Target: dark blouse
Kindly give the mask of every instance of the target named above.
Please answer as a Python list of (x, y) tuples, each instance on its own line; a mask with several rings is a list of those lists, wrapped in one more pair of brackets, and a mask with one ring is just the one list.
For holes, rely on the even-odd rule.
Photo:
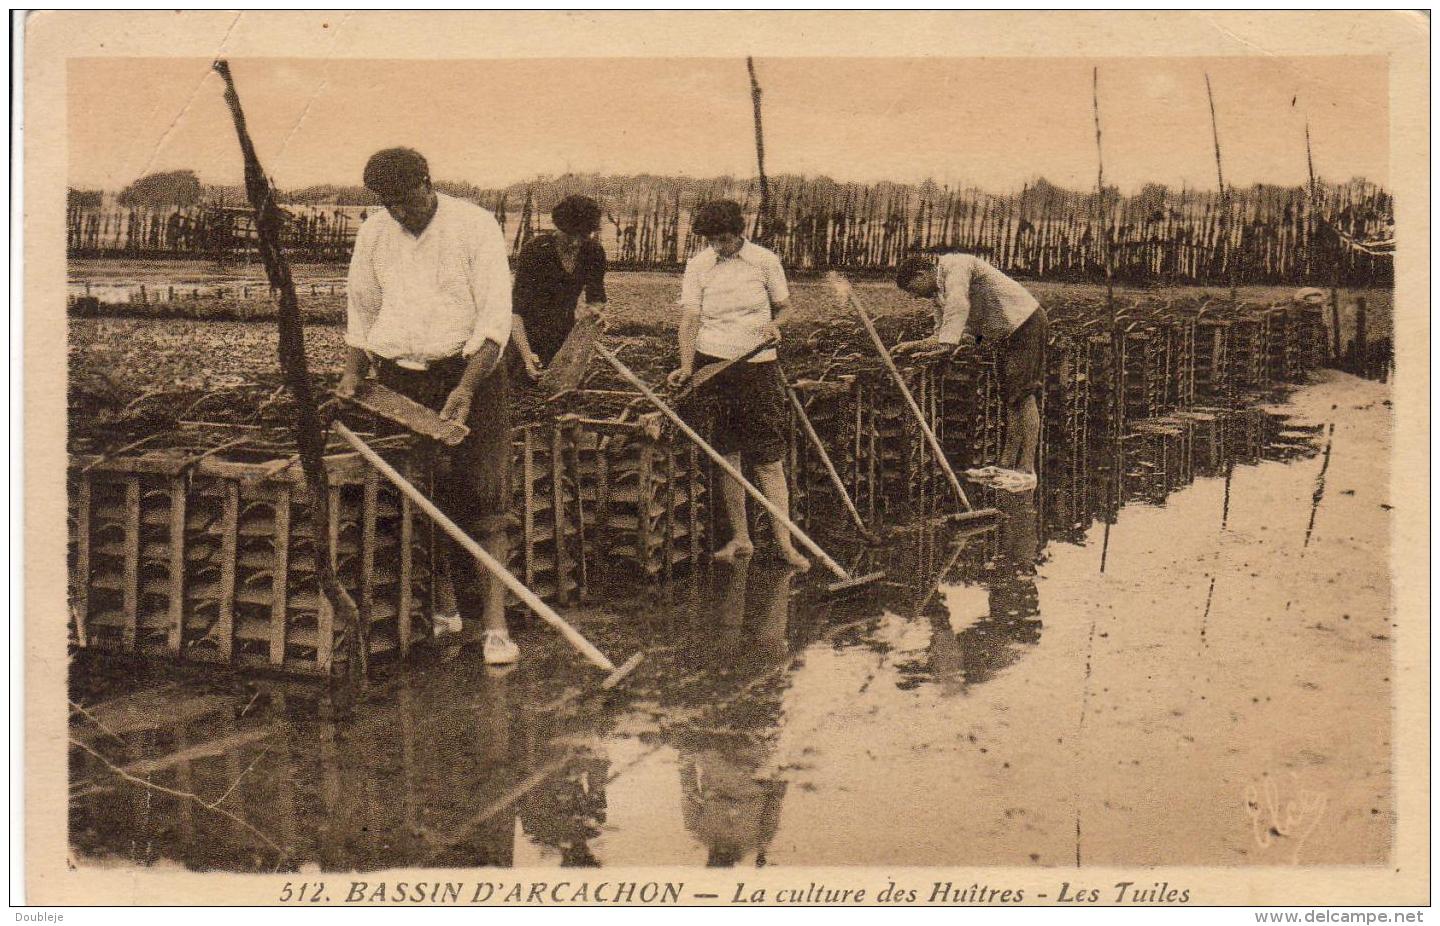
[(579, 295), (583, 292), (589, 305), (606, 302), (605, 284), (606, 256), (603, 247), (592, 239), (583, 240), (576, 258), (573, 274), (566, 272), (560, 258), (556, 237), (548, 232), (531, 239), (522, 249), (516, 263), (512, 296), (513, 310), (524, 322), (530, 346), (544, 364), (548, 364), (565, 340), (574, 324)]

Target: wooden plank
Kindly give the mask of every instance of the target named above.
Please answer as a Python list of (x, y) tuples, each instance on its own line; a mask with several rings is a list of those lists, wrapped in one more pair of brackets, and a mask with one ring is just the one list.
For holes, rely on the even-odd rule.
[(692, 445), (684, 451), (686, 455), (687, 510), (689, 554), (689, 562), (692, 567), (698, 565), (700, 554), (700, 522), (699, 513), (700, 483), (697, 458), (698, 450)]
[(637, 558), (642, 569), (648, 573), (650, 565), (650, 545), (652, 533), (652, 518), (653, 503), (651, 479), (652, 471), (653, 445), (647, 440), (642, 439), (637, 442), (639, 449), (636, 514), (638, 519)]
[(876, 409), (871, 407), (866, 418), (865, 438), (867, 443), (868, 480), (869, 492), (869, 515), (872, 522), (876, 516), (881, 490), (878, 458), (879, 453), (877, 429), (875, 419)]
[(601, 575), (608, 578), (612, 571), (609, 567), (613, 560), (607, 555), (613, 543), (613, 533), (609, 525), (610, 507), (610, 461), (605, 440), (597, 441), (596, 451), (596, 517), (598, 548), (601, 553), (598, 563), (601, 567)]
[(139, 566), (140, 560), (140, 481), (137, 475), (126, 478), (125, 521), (124, 529), (125, 538), (123, 602), (124, 624), (122, 634), (123, 649), (129, 651), (135, 648), (138, 631)]
[[(323, 592), (318, 596), (317, 619), (317, 640), (316, 653), (317, 669), (323, 673), (328, 673), (333, 665), (335, 622), (334, 606)], [(338, 486), (330, 485), (328, 492), (328, 531), (331, 566), (338, 571), (338, 557), (341, 493)]]
[(221, 529), (220, 567), (221, 571), (219, 613), (215, 635), (224, 661), (228, 663), (234, 658), (234, 611), (237, 575), (238, 527), (240, 506), (239, 483), (233, 480), (226, 480)]
[(77, 493), (77, 512), (76, 527), (77, 557), (76, 570), (78, 578), (73, 590), (73, 611), (76, 628), (76, 638), (79, 646), (84, 647), (88, 645), (88, 634), (87, 625), (89, 609), (89, 593), (91, 577), (91, 509), (92, 479), (87, 473), (81, 477)]
[(676, 522), (675, 501), (676, 493), (675, 462), (675, 450), (667, 446), (664, 451), (665, 473), (664, 487), (665, 497), (665, 522), (662, 569), (665, 581), (669, 582), (673, 574), (672, 550), (674, 545), (674, 539)]
[(539, 388), (544, 396), (554, 397), (576, 389), (584, 379), (594, 352), (594, 346), (602, 332), (598, 317), (590, 316), (574, 325), (570, 333), (540, 377)]
[(362, 383), (350, 401), (373, 414), (452, 447), (462, 442), (469, 433), (469, 429), (466, 425), (441, 418), (437, 412), (375, 382), (367, 381)]
[(568, 517), (564, 489), (564, 459), (561, 428), (551, 427), (551, 471), (555, 557), (556, 567), (557, 601), (568, 605), (570, 597), (567, 587), (571, 566), (567, 530)]
[(534, 557), (532, 547), (532, 539), (535, 533), (534, 465), (531, 427), (521, 428), (523, 523), (522, 544), (522, 561), (525, 585), (530, 586), (534, 584)]
[[(368, 626), (373, 616), (375, 591), (373, 587), (375, 569), (376, 523), (379, 477), (377, 472), (370, 468), (367, 474), (363, 492), (362, 513), (362, 530), (358, 609), (361, 622)], [(400, 640), (401, 657), (408, 655), (409, 643), (408, 636)]]
[(586, 521), (583, 480), (581, 468), (580, 443), (582, 432), (571, 416), (566, 416), (563, 420), (569, 459), (569, 468), (573, 476), (575, 491), (575, 505), (577, 548), (578, 553), (576, 561), (579, 587), (582, 594), (588, 586)]
[[(303, 486), (304, 480), (297, 457), (286, 468), (277, 468), (275, 461), (260, 463), (239, 462), (208, 457), (197, 462), (192, 454), (176, 451), (156, 451), (142, 456), (107, 459), (100, 455), (78, 455), (71, 459), (71, 467), (98, 474), (176, 476), (188, 472), (196, 476), (206, 476), (221, 479), (235, 479), (250, 483), (285, 482)], [(329, 479), (339, 482), (360, 482), (367, 466), (356, 452), (329, 454), (324, 459)]]
[[(413, 601), (412, 591), (414, 524), (415, 517), (413, 501), (401, 493), (400, 571), (397, 631), (402, 652), (408, 652), (412, 634), (411, 612)], [(431, 567), (432, 586), (435, 578), (435, 565), (432, 560)], [(453, 573), (454, 566), (453, 561), (449, 566)]]
[(274, 553), (271, 592), (272, 596), (269, 659), (270, 664), (278, 666), (284, 664), (287, 623), (289, 552), (291, 509), (291, 487), (286, 483), (276, 488), (274, 520)]
[(185, 532), (187, 487), (186, 480), (178, 478), (171, 480), (170, 501), (169, 548), (169, 622), (168, 648), (173, 655), (179, 656), (183, 640), (185, 607)]
[(862, 486), (861, 479), (862, 455), (863, 408), (861, 387), (857, 383), (855, 390), (855, 405), (854, 436), (851, 466), (851, 473), (852, 481), (851, 486), (852, 496), (856, 501), (860, 499)]
[[(194, 825), (192, 815), (192, 804), (190, 800), (180, 799), (176, 804), (179, 831), (178, 835), (182, 848), (188, 850), (194, 837)], [(191, 764), (189, 760), (181, 760), (175, 766), (176, 789), (184, 792), (194, 793), (194, 788)], [(184, 722), (174, 724), (174, 747), (176, 755), (187, 756), (189, 747), (186, 726)]]

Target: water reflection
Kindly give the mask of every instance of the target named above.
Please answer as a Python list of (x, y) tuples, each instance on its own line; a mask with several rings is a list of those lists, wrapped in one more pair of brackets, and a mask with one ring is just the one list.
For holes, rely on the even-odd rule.
[(523, 831), (535, 843), (556, 850), (561, 867), (598, 867), (601, 863), (591, 848), (590, 842), (600, 836), (606, 821), (606, 790), (611, 772), (611, 762), (605, 755), (588, 753), (567, 763), (561, 772), (548, 778), (521, 801), (519, 814)]
[[(730, 867), (753, 859), (756, 866), (765, 864), (765, 851), (775, 833), (786, 788), (785, 781), (764, 773), (773, 753), (774, 726), (778, 723), (784, 690), (783, 677), (773, 671), (788, 663), (793, 570), (786, 568), (769, 568), (744, 558), (716, 576), (720, 586), (715, 609), (698, 608), (694, 615), (697, 625), (712, 619), (716, 630), (707, 647), (702, 642), (700, 658), (726, 680), (722, 689), (716, 692), (713, 711), (699, 723), (681, 728), (674, 737), (683, 799), (682, 810), (685, 829), (705, 847), (710, 867)], [(727, 704), (734, 692), (744, 690), (750, 695)], [(766, 675), (775, 679), (766, 685)]]
[[(602, 865), (702, 857), (709, 866), (763, 865), (772, 854), (782, 812), (799, 805), (794, 756), (776, 750), (798, 703), (808, 711), (816, 699), (843, 711), (860, 692), (884, 689), (890, 697), (968, 697), (998, 688), (1043, 641), (1042, 605), (1063, 614), (1064, 601), (1042, 601), (1037, 572), (1047, 573), (1046, 544), (1069, 536), (1094, 543), (1093, 517), (1117, 524), (1122, 500), (1158, 504), (1195, 477), (1231, 473), (1236, 463), (1313, 457), (1320, 427), (1273, 416), (1231, 414), (1200, 421), (1184, 444), (1189, 464), (1159, 458), (1177, 438), (1167, 430), (1092, 458), (1111, 461), (1102, 478), (1061, 479), (1046, 471), (1036, 492), (978, 497), (1005, 515), (995, 529), (965, 532), (930, 521), (883, 547), (853, 551), (843, 561), (857, 573), (884, 568), (889, 581), (872, 597), (816, 599), (788, 569), (758, 558), (701, 571), (664, 601), (587, 615), (608, 652), (648, 651), (646, 661), (614, 703), (580, 704), (588, 685), (563, 645), (528, 648), (526, 663), (510, 676), (488, 675), (471, 654), (399, 675), (381, 686), (353, 721), (329, 721), (316, 691), (250, 683), (233, 687), (139, 679), (126, 694), (99, 670), (81, 670), (71, 694), (94, 718), (76, 714), (71, 726), (71, 842), (77, 855), (152, 864), (171, 859), (193, 869), (366, 871), (395, 866)], [(861, 670), (879, 681), (854, 685), (823, 676), (833, 670)], [(614, 834), (629, 831), (638, 841), (622, 845)]]
[(930, 639), (925, 658), (903, 664), (897, 686), (905, 690), (933, 680), (945, 695), (959, 694), (992, 678), (1039, 643), (1041, 629), (1039, 596), (1036, 580), (1036, 561), (1040, 543), (1034, 491), (1022, 493), (998, 493), (994, 501), (1004, 517), (993, 530), (980, 534), (962, 534), (951, 538), (952, 553), (940, 572), (915, 571), (927, 588), (913, 614), (923, 615), (930, 625)]

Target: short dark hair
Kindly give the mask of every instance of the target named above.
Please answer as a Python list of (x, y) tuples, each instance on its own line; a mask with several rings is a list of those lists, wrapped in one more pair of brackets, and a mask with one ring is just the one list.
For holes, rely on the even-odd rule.
[(707, 202), (699, 207), (692, 222), (692, 229), (695, 234), (707, 237), (724, 234), (743, 235), (746, 224), (740, 204), (732, 200), (722, 199)]
[(572, 195), (564, 198), (552, 209), (551, 216), (555, 228), (569, 235), (586, 235), (599, 229), (601, 225), (602, 208), (596, 200), (584, 195)]
[(901, 260), (897, 267), (896, 274), (896, 285), (904, 290), (923, 272), (934, 270), (936, 264), (932, 258), (921, 255), (912, 255)]
[(430, 179), (428, 164), (425, 158), (418, 152), (409, 148), (398, 147), (381, 150), (372, 155), (364, 169), (363, 182), (366, 188), (382, 196), (406, 193), (422, 183), (428, 183)]

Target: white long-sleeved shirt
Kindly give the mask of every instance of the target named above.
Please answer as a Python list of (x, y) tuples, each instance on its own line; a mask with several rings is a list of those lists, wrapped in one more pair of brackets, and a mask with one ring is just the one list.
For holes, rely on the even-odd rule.
[(437, 193), (437, 210), (422, 234), (414, 236), (383, 209), (366, 219), (357, 233), (348, 275), (347, 345), (407, 365), (421, 366), (459, 354), (469, 358), (489, 339), (504, 347), (511, 332), (511, 281), (504, 236), (493, 215), (477, 205)]
[(957, 345), (967, 328), (985, 340), (1000, 341), (1007, 337), (1033, 314), (1039, 303), (1024, 287), (981, 258), (969, 254), (951, 253), (939, 255), (936, 262), (939, 291), (935, 298), (937, 326), (935, 337), (943, 344)]
[[(747, 240), (735, 255), (722, 259), (712, 247), (706, 247), (687, 262), (682, 284), (680, 303), (682, 310), (700, 314), (700, 325), (696, 340), (696, 351), (721, 359), (732, 359), (741, 356), (764, 341), (761, 328), (772, 321), (772, 306), (789, 301), (789, 289), (778, 255)], [(750, 362), (776, 360), (776, 351), (768, 350), (756, 355)]]

